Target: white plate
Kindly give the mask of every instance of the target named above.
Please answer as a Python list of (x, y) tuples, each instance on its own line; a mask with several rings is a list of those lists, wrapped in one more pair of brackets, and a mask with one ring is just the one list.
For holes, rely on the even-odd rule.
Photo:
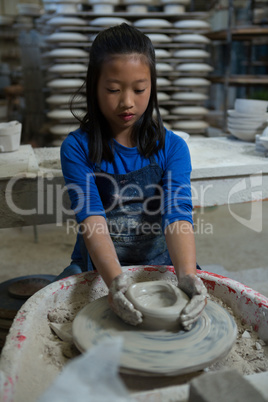
[[(88, 304), (75, 317), (72, 328), (74, 342), (80, 351), (85, 352), (102, 340), (109, 339), (114, 336), (121, 336), (125, 342), (120, 359), (120, 371), (127, 373), (145, 373), (149, 375), (172, 375), (196, 371), (208, 366), (228, 353), (236, 338), (237, 331), (235, 322), (225, 309), (209, 300), (200, 318), (189, 332), (183, 331), (174, 332), (164, 331), (146, 331), (126, 324), (111, 311), (106, 295)], [(181, 358), (183, 352), (184, 359)]]
[(89, 40), (89, 38), (85, 35), (79, 33), (65, 32), (59, 33), (61, 32), (56, 32), (46, 37), (46, 41), (51, 42), (66, 42), (64, 41), (71, 42), (84, 42)]
[[(47, 113), (47, 117), (53, 119), (74, 119), (74, 117), (70, 110), (68, 109), (55, 109), (53, 110), (52, 110)], [(82, 116), (85, 114), (85, 111), (81, 109), (77, 109), (73, 111), (75, 115)]]
[(156, 70), (159, 71), (173, 71), (173, 67), (170, 64), (166, 63), (156, 63)]
[(203, 63), (182, 63), (178, 65), (177, 64), (176, 69), (177, 71), (190, 72), (209, 72), (213, 70), (213, 69), (210, 65)]
[[(105, 4), (109, 4), (116, 5), (120, 3), (120, 0), (105, 0), (104, 2)], [(88, 4), (93, 4), (91, 5), (99, 4), (100, 2), (100, 0), (87, 0)], [(80, 1), (82, 0), (78, 0)]]
[(206, 44), (210, 43), (210, 40), (206, 37), (204, 35), (196, 34), (179, 34), (181, 35), (177, 35), (172, 39), (176, 42), (191, 43), (201, 43)]
[(48, 57), (61, 58), (61, 57), (66, 58), (71, 57), (69, 58), (76, 57), (81, 57), (85, 58), (89, 56), (88, 52), (85, 51), (81, 49), (71, 48), (57, 48), (59, 49), (54, 49), (47, 53)]
[(83, 64), (70, 63), (66, 64), (55, 64), (47, 70), (50, 72), (55, 73), (84, 73), (87, 71), (87, 67)]
[(139, 14), (146, 14), (148, 10), (148, 8), (147, 4), (141, 5), (143, 4), (129, 4), (131, 5), (127, 5), (126, 10), (128, 13)]
[(50, 25), (55, 26), (83, 26), (87, 25), (87, 23), (84, 19), (75, 17), (54, 17), (49, 20), (46, 22)]
[(169, 86), (171, 85), (171, 81), (165, 78), (159, 77), (157, 77), (157, 85), (158, 87)]
[(147, 34), (147, 35), (153, 43), (168, 43), (172, 42), (172, 38), (170, 37), (166, 34)]
[(93, 13), (100, 14), (108, 14), (108, 15), (113, 13), (114, 11), (114, 5), (112, 4), (107, 4), (102, 3), (98, 4), (94, 4), (93, 7)]
[(156, 58), (167, 58), (171, 57), (171, 52), (167, 51), (169, 50), (161, 49), (155, 49), (155, 54)]
[(74, 103), (86, 103), (87, 98), (83, 95), (76, 96), (73, 100), (73, 98), (74, 94), (54, 94), (56, 95), (52, 95), (46, 98), (46, 102), (50, 104), (58, 105), (62, 105), (66, 104), (69, 105), (72, 100), (73, 102)]
[(177, 100), (181, 100), (188, 101), (186, 100), (193, 101), (199, 101), (208, 99), (208, 96), (202, 93), (190, 92), (178, 92), (171, 95), (171, 99)]
[(167, 4), (165, 5), (164, 6), (164, 13), (169, 14), (183, 14), (185, 11), (185, 6), (184, 6), (180, 4)]
[(71, 132), (76, 130), (79, 128), (79, 124), (57, 124), (59, 125), (55, 125), (49, 128), (49, 130), (52, 134), (57, 135), (66, 135), (66, 136)]
[(210, 53), (201, 49), (186, 49), (184, 50), (179, 50), (174, 52), (174, 57), (183, 58), (206, 58), (210, 57)]
[(181, 78), (174, 80), (173, 84), (176, 86), (208, 86), (210, 85), (210, 81), (204, 78)]
[(210, 25), (208, 22), (201, 20), (182, 20), (174, 22), (174, 27), (184, 29), (210, 29)]
[(47, 83), (47, 86), (51, 88), (77, 88), (77, 89), (83, 85), (84, 84), (84, 80), (80, 79), (54, 79), (56, 80), (52, 80)]
[(204, 121), (200, 120), (199, 121), (195, 120), (181, 120), (179, 121), (174, 123), (173, 126), (176, 129), (189, 130), (193, 129), (198, 130), (198, 129), (203, 130), (209, 127), (208, 123)]
[(170, 100), (170, 95), (166, 94), (168, 93), (162, 92), (157, 92), (157, 97), (158, 101), (166, 101)]
[(189, 4), (191, 0), (160, 0), (160, 3), (163, 4), (179, 4), (177, 3), (185, 5)]
[(164, 19), (148, 19), (144, 18), (146, 19), (141, 19), (134, 22), (133, 24), (135, 27), (142, 28), (168, 28), (172, 27), (172, 23)]
[(204, 115), (208, 114), (208, 109), (205, 108), (200, 106), (190, 106), (184, 107), (184, 106), (182, 107), (176, 107), (171, 109), (171, 113), (173, 114), (184, 115)]
[(89, 25), (94, 26), (103, 26), (108, 27), (123, 24), (121, 23), (126, 23), (130, 25), (132, 24), (127, 20), (123, 18), (111, 17), (100, 17), (89, 21)]

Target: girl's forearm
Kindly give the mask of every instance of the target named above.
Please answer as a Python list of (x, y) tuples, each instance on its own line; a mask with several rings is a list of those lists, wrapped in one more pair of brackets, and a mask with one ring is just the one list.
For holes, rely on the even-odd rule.
[(166, 241), (170, 256), (178, 278), (191, 274), (196, 274), (196, 255), (195, 242), (193, 228), (191, 223), (187, 221), (176, 221), (166, 227), (165, 233)]
[(83, 236), (87, 249), (92, 260), (97, 270), (102, 277), (108, 288), (109, 288), (113, 279), (117, 276), (122, 273), (121, 265), (119, 263), (115, 248), (110, 236), (107, 224), (105, 218), (101, 216), (90, 216), (83, 221)]

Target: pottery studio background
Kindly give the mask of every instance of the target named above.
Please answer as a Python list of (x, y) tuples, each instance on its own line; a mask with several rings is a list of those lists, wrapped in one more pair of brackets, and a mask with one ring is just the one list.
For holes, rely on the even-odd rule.
[[(63, 3), (44, 0), (23, 2), (2, 0), (0, 7), (0, 124), (16, 121), (20, 123), (21, 131), (14, 141), (7, 143), (4, 132), (0, 130), (0, 139), (5, 145), (0, 154), (1, 190), (5, 189), (10, 179), (17, 173), (27, 173), (23, 188), (16, 190), (16, 202), (26, 205), (36, 199), (38, 190), (30, 183), (40, 170), (45, 174), (51, 174), (56, 183), (61, 180), (59, 157), (59, 148), (67, 133), (78, 126), (68, 107), (70, 97), (84, 80), (90, 44), (98, 32), (105, 27), (126, 20), (150, 36), (156, 49), (158, 80), (158, 97), (165, 126), (185, 136), (192, 154), (195, 177), (207, 180), (216, 177), (213, 187), (213, 196), (206, 198), (202, 206), (197, 196), (194, 213), (198, 262), (204, 269), (234, 278), (268, 296), (268, 262), (266, 248), (268, 227), (266, 194), (267, 164), (266, 132), (268, 96), (268, 11), (266, 1), (246, 1), (242, 0), (226, 1), (179, 1), (171, 4), (163, 0), (131, 2), (122, 0), (105, 5), (88, 0)], [(0, 282), (27, 275), (56, 275), (68, 264), (76, 235), (75, 228), (64, 221), (56, 227), (54, 214), (23, 216), (10, 211), (2, 191), (0, 214), (1, 263)], [(240, 179), (254, 177), (257, 171), (261, 172), (259, 181), (252, 190), (247, 187), (246, 195), (238, 188), (234, 202), (227, 197)], [(85, 99), (81, 97), (75, 108), (82, 113), (85, 109)], [(233, 181), (226, 189), (223, 184), (232, 171)], [(243, 100), (258, 100), (262, 103), (243, 103)], [(207, 169), (204, 176), (200, 173), (202, 169)]]

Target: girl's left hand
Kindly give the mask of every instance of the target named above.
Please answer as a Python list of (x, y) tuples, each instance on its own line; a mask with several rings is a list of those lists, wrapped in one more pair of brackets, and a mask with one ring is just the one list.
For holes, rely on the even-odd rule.
[(131, 302), (126, 298), (125, 294), (130, 284), (129, 276), (125, 273), (121, 273), (121, 274), (115, 277), (112, 282), (109, 289), (108, 300), (110, 306), (113, 311), (124, 321), (129, 324), (136, 326), (142, 322), (142, 316), (141, 312), (137, 310)]
[(178, 286), (185, 293), (186, 293), (190, 300), (186, 306), (183, 310), (180, 317), (181, 323), (185, 330), (190, 330), (194, 322), (197, 321), (202, 312), (206, 305), (207, 301), (207, 290), (200, 278), (193, 274), (189, 274), (179, 279)]

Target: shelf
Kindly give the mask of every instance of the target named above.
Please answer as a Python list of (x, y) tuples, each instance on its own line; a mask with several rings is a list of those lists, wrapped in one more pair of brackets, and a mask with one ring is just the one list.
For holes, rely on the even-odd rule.
[[(259, 76), (253, 75), (233, 75), (228, 78), (228, 84), (231, 85), (264, 85), (268, 84), (268, 75), (257, 75)], [(224, 84), (226, 79), (222, 76), (211, 76), (207, 78), (213, 83), (220, 83)]]
[[(231, 32), (233, 41), (234, 40), (247, 40), (247, 39), (251, 40), (254, 38), (263, 38), (263, 36), (268, 36), (268, 26), (264, 27), (254, 26), (240, 26), (242, 27), (237, 27), (232, 29)], [(215, 31), (207, 33), (206, 35), (209, 39), (214, 40), (226, 40), (227, 38), (228, 31), (226, 30), (218, 30), (220, 31)]]

